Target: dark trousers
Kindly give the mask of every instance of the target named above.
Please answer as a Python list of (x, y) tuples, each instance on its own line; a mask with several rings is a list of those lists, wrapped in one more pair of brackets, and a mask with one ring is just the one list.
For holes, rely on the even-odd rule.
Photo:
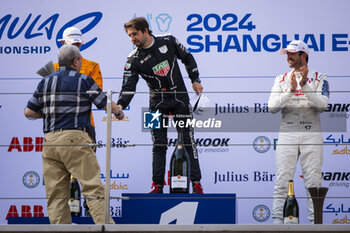
[[(151, 111), (155, 111), (159, 110), (162, 114), (161, 119), (161, 129), (151, 129), (153, 144), (153, 152), (152, 150), (153, 158), (152, 164), (153, 172), (153, 182), (157, 185), (163, 185), (164, 181), (166, 162), (166, 154), (168, 142), (167, 139), (167, 128), (162, 126), (164, 121), (169, 125), (169, 121), (168, 117), (171, 113), (175, 122), (180, 121), (187, 121), (187, 119), (192, 119), (192, 108), (189, 103), (178, 101), (174, 99), (165, 102), (160, 105), (156, 108), (151, 106), (150, 109)], [(193, 128), (191, 127), (186, 128), (181, 128), (183, 132), (183, 138), (186, 150), (188, 153), (190, 161), (190, 177), (191, 181), (199, 181), (201, 178), (201, 173), (198, 158), (198, 154), (194, 138)]]

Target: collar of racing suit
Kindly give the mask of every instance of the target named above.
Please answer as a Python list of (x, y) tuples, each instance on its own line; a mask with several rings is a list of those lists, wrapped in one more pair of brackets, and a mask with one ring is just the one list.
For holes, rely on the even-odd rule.
[[(162, 62), (157, 55), (156, 50), (159, 46), (158, 47), (159, 42), (159, 38), (156, 37), (152, 35), (153, 40), (151, 45), (147, 48), (139, 48), (140, 53), (142, 56), (142, 58), (144, 58), (150, 54), (155, 58), (157, 64), (159, 64), (161, 62)], [(154, 88), (153, 90), (157, 92), (167, 92), (171, 91), (176, 90), (177, 86), (175, 85), (171, 85), (171, 80), (170, 82), (169, 77), (168, 75), (162, 80), (166, 82), (165, 86), (161, 86), (160, 88)], [(169, 65), (171, 64), (169, 61)]]

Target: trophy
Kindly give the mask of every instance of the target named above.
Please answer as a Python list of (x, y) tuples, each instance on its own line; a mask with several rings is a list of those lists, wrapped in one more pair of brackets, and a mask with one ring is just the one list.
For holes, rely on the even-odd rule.
[(328, 188), (324, 187), (310, 187), (312, 188), (308, 188), (308, 190), (311, 196), (313, 202), (314, 210), (314, 224), (322, 224), (323, 222), (323, 208), (324, 200), (328, 190)]
[(43, 77), (45, 77), (55, 72), (54, 65), (53, 67), (53, 62), (51, 61), (49, 62), (37, 71), (37, 75), (38, 74)]

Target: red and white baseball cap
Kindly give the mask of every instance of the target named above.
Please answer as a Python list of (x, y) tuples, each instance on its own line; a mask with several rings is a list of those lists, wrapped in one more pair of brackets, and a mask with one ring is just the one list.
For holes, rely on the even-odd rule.
[(288, 52), (295, 53), (301, 51), (306, 52), (304, 53), (309, 54), (309, 49), (307, 45), (302, 41), (298, 40), (293, 40), (295, 41), (290, 42), (286, 49), (282, 49), (280, 50), (280, 54), (286, 54)]
[(84, 44), (81, 31), (78, 28), (74, 27), (70, 27), (66, 29), (65, 29), (63, 33), (63, 39), (59, 39), (58, 41), (64, 41), (68, 44), (72, 44), (77, 43)]

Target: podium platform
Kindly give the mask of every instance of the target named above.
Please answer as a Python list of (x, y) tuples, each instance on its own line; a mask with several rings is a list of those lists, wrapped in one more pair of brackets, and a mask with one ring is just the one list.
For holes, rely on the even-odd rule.
[[(122, 194), (122, 212), (121, 217), (112, 217), (117, 224), (157, 224), (164, 225), (171, 224), (182, 225), (205, 224), (236, 224), (236, 194), (147, 194), (143, 194), (129, 193), (127, 194)], [(8, 224), (49, 224), (49, 217), (9, 217)], [(73, 217), (72, 220), (74, 224), (94, 224), (92, 217)]]
[(123, 223), (132, 224), (176, 224), (180, 225), (203, 224), (236, 224), (236, 194), (161, 194), (122, 194), (123, 197), (129, 197), (131, 200), (123, 200), (122, 205), (122, 213)]

